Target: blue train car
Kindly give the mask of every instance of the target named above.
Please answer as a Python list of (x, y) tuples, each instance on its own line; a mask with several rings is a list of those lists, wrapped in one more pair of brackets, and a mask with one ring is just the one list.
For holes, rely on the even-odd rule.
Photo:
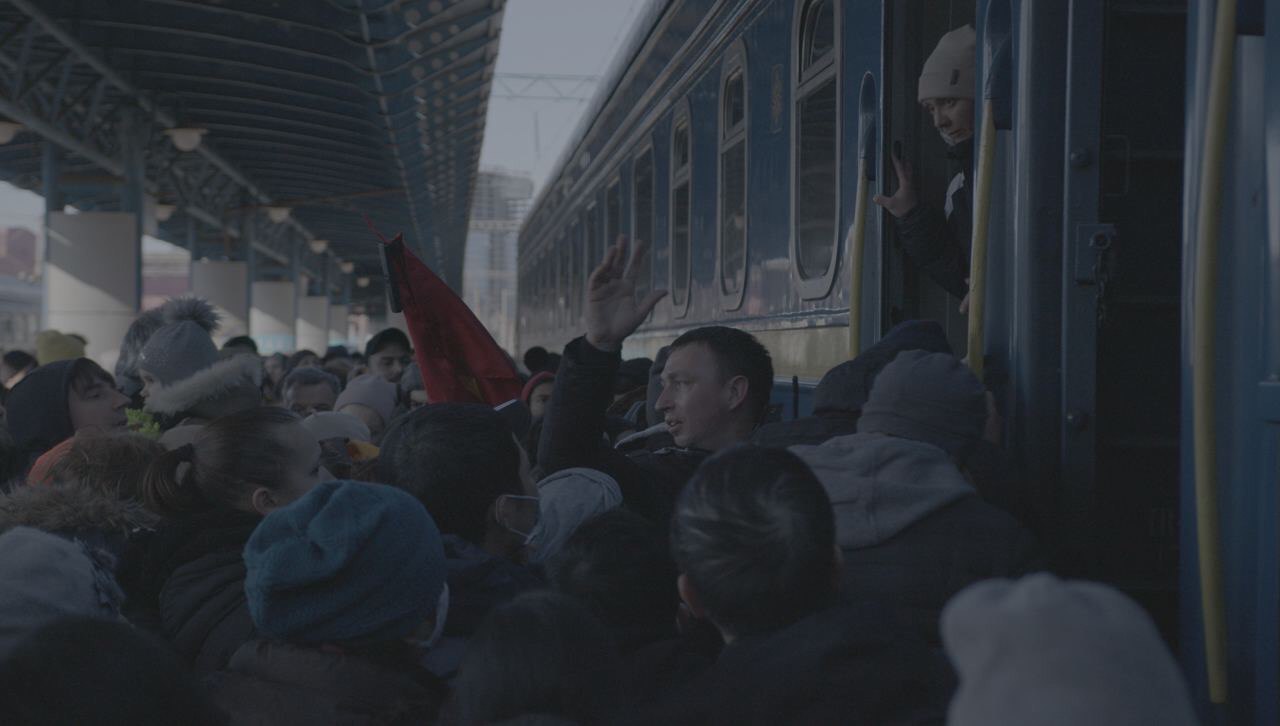
[[(929, 318), (942, 322), (959, 354), (983, 356), (1019, 476), (1035, 500), (1040, 531), (1061, 573), (1113, 582), (1145, 605), (1182, 659), (1208, 722), (1278, 724), (1277, 665), (1280, 660), (1276, 503), (1280, 385), (1280, 75), (1264, 71), (1280, 67), (1280, 1), (1242, 2), (1227, 163), (1217, 389), (1230, 695), (1225, 705), (1210, 704), (1198, 583), (1190, 389), (1192, 248), (1214, 4), (1164, 0), (895, 0), (658, 0), (650, 3), (522, 229), (519, 253), (519, 346), (559, 347), (579, 334), (585, 277), (618, 234), (651, 241), (652, 255), (640, 287), (670, 291), (623, 353), (649, 356), (684, 330), (713, 322), (752, 331), (773, 353), (785, 415), (803, 415), (812, 382), (849, 355), (850, 300), (858, 294), (862, 347), (902, 319)], [(849, 244), (862, 160), (875, 193), (893, 193), (893, 153), (913, 162), (921, 201), (941, 205), (953, 172), (943, 143), (915, 100), (921, 64), (942, 34), (967, 23), (978, 31), (978, 79), (998, 78), (995, 171), (991, 197), (984, 347), (966, 352), (966, 319), (956, 300), (923, 275), (904, 254), (892, 216), (871, 207), (859, 279), (852, 279)], [(985, 47), (1008, 49), (1008, 67), (996, 67)]]

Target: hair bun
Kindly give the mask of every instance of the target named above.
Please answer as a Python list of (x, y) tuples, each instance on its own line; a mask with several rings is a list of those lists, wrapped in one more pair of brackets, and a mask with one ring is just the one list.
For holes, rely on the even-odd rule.
[(195, 448), (193, 443), (186, 443), (174, 450), (174, 453), (179, 462), (191, 463), (195, 457)]

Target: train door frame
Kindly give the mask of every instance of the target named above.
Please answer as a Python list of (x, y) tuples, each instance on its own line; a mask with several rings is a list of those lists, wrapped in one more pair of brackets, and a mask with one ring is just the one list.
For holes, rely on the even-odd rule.
[[(913, 166), (918, 203), (938, 205), (953, 174), (948, 173), (951, 164), (937, 148), (926, 152), (927, 144), (934, 144), (937, 134), (927, 123), (916, 99), (919, 73), (941, 34), (967, 24), (978, 27), (979, 0), (951, 0), (944, 23), (933, 22), (941, 13), (929, 10), (929, 0), (896, 0), (885, 5), (883, 49), (882, 134), (881, 144), (882, 194), (891, 194), (888, 178), (899, 184), (891, 159), (898, 155)], [(904, 320), (928, 318), (940, 322), (958, 355), (964, 355), (968, 317), (958, 312), (958, 301), (920, 273), (901, 248), (894, 218), (886, 211), (881, 211), (888, 224), (882, 224), (882, 253), (881, 324), (887, 329)], [(927, 19), (931, 32), (922, 31)], [(975, 107), (975, 133), (978, 112)], [(974, 181), (966, 180), (972, 190)]]

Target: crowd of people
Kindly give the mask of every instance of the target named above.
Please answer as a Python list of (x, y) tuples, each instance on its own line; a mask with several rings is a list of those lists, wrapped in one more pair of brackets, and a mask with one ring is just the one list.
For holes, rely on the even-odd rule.
[(582, 335), (557, 354), (538, 348), (525, 352), (521, 399), (496, 405), (432, 401), (405, 333), (384, 329), (357, 355), (342, 348), (260, 357), (252, 339), (239, 336), (216, 348), (217, 314), (199, 298), (177, 298), (139, 317), (123, 340), (114, 374), (83, 355), (82, 343), (4, 354), (3, 493), (0, 497), (0, 695), (8, 723), (378, 724), (819, 723), (918, 724), (1195, 724), (1183, 678), (1146, 613), (1112, 587), (1054, 577), (997, 436), (990, 396), (930, 321), (904, 322), (859, 356), (832, 369), (817, 385), (813, 417), (776, 421), (769, 405), (774, 373), (769, 351), (748, 332), (717, 326), (688, 330), (652, 359), (622, 360), (621, 349), (663, 293), (637, 299), (632, 271), (644, 248), (618, 242), (590, 278)]

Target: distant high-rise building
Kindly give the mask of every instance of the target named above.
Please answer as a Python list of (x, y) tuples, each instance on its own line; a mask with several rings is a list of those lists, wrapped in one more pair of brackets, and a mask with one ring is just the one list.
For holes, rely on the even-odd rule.
[(531, 204), (534, 186), (528, 175), (488, 168), (478, 174), (470, 217), (463, 276), (463, 299), (503, 348), (514, 354), (517, 299), (517, 243), (519, 228)]
[(0, 276), (7, 276), (26, 281), (35, 279), (37, 275), (37, 238), (35, 232), (25, 227), (9, 227), (0, 230)]

